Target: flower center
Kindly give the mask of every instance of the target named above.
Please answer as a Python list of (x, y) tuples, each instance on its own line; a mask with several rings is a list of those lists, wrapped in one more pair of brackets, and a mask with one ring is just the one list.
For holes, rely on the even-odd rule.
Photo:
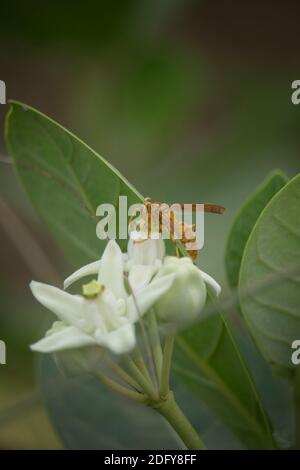
[(87, 284), (82, 285), (82, 288), (83, 296), (88, 299), (93, 299), (103, 292), (104, 288), (104, 287), (102, 284), (95, 280), (93, 280)]

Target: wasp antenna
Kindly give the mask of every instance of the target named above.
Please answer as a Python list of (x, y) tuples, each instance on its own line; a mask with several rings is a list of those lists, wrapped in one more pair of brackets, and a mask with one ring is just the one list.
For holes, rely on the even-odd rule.
[(219, 205), (207, 203), (205, 203), (204, 206), (204, 211), (209, 213), (222, 214), (224, 213), (225, 209), (225, 208)]

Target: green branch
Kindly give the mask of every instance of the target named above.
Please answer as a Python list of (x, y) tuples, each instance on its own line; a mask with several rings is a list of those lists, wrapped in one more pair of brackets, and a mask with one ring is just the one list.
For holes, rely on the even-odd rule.
[(198, 434), (195, 430), (190, 422), (179, 407), (174, 398), (173, 392), (169, 392), (167, 399), (162, 401), (155, 406), (154, 407), (169, 423), (173, 428), (186, 446), (190, 450), (204, 450), (206, 449)]

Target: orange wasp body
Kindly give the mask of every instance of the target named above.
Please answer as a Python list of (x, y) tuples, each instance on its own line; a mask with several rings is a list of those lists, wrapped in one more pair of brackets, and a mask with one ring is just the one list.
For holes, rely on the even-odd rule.
[[(225, 208), (219, 205), (206, 203), (204, 204), (173, 204), (169, 205), (162, 203), (153, 202), (147, 197), (145, 201), (146, 212), (145, 216), (147, 219), (148, 237), (150, 238), (152, 232), (157, 232), (162, 234), (164, 229), (168, 228), (170, 238), (175, 245), (176, 249), (176, 253), (179, 257), (179, 250), (175, 240), (180, 240), (185, 249), (189, 243), (189, 246), (196, 241), (195, 230), (195, 224), (188, 224), (181, 221), (183, 220), (178, 220), (176, 216), (176, 211), (172, 208), (176, 207), (181, 210), (186, 210), (188, 205), (190, 211), (194, 212), (198, 210), (203, 210), (208, 213), (221, 214), (225, 211)], [(192, 259), (195, 260), (199, 250), (188, 249), (187, 252)]]

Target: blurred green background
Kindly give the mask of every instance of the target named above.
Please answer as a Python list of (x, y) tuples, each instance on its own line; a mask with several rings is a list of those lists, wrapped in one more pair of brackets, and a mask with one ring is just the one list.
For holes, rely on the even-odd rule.
[[(247, 196), (272, 168), (279, 167), (290, 177), (299, 171), (300, 142), (299, 138), (300, 106), (291, 104), (291, 82), (300, 78), (300, 45), (298, 34), (300, 3), (295, 1), (245, 1), (139, 0), (107, 2), (92, 0), (75, 1), (22, 1), (2, 2), (0, 8), (0, 79), (6, 82), (8, 98), (18, 99), (39, 109), (67, 127), (117, 167), (144, 195), (156, 200), (170, 202), (213, 202), (226, 206), (225, 216), (206, 216), (205, 246), (200, 258), (201, 267), (226, 284), (223, 263), (225, 241), (234, 215)], [(68, 265), (32, 209), (9, 163), (1, 131), (0, 138), (0, 261), (0, 338), (7, 343), (7, 365), (0, 366), (0, 448), (60, 448), (60, 443), (48, 420), (37, 390), (35, 381), (36, 359), (27, 346), (43, 332), (49, 321), (31, 297), (28, 284), (32, 278), (48, 281), (68, 273)], [(2, 130), (8, 106), (0, 105), (0, 125)], [(51, 260), (50, 265), (44, 258), (44, 251)]]

